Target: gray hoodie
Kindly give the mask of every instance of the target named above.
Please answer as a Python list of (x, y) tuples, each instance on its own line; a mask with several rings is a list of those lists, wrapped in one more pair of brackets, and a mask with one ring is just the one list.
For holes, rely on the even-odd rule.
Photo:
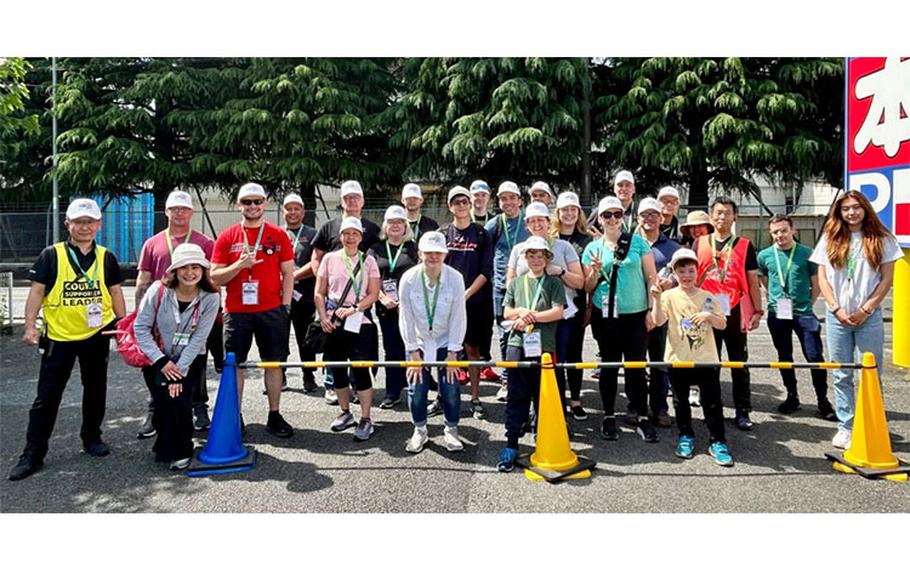
[[(180, 371), (186, 375), (193, 360), (198, 356), (206, 354), (206, 342), (217, 315), (220, 305), (220, 294), (200, 291), (184, 312), (180, 314), (176, 296), (176, 289), (165, 287), (158, 312), (156, 324), (164, 349), (163, 353), (153, 338), (152, 327), (160, 289), (162, 285), (161, 281), (155, 281), (149, 288), (140, 304), (134, 326), (135, 335), (140, 348), (154, 363), (164, 356), (175, 363)], [(179, 333), (191, 333), (187, 345), (174, 345), (174, 334)], [(195, 330), (192, 327), (193, 314), (197, 305), (199, 306)]]

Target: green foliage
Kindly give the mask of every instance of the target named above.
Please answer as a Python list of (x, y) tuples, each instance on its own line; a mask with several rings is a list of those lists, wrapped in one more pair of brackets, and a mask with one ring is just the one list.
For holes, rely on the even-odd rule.
[(0, 186), (15, 185), (22, 179), (15, 166), (25, 160), (29, 146), (28, 141), (40, 135), (39, 116), (33, 106), (30, 92), (26, 84), (26, 75), (31, 66), (25, 59), (17, 57), (0, 58), (0, 167)]

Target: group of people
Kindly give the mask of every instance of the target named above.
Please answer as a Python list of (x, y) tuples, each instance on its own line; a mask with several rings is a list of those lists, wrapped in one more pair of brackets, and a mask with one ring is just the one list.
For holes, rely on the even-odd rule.
[[(284, 227), (264, 221), (268, 194), (255, 182), (240, 187), (236, 202), (243, 219), (212, 239), (190, 228), (194, 202), (186, 192), (174, 191), (166, 201), (167, 228), (149, 239), (141, 250), (136, 290), (135, 338), (150, 363), (142, 371), (151, 401), (138, 437), (155, 437), (155, 457), (176, 471), (188, 467), (193, 451), (192, 433), (209, 427), (205, 381), (207, 353), (211, 352), (219, 372), (225, 350), (244, 363), (255, 340), (262, 361), (287, 361), (293, 324), (300, 360), (378, 360), (380, 334), (386, 360), (425, 361), (490, 360), (494, 327), (504, 361), (537, 361), (547, 352), (558, 362), (580, 362), (589, 324), (602, 361), (673, 361), (719, 362), (723, 345), (730, 361), (748, 361), (747, 338), (764, 316), (761, 287), (767, 289), (767, 323), (780, 361), (792, 361), (794, 333), (808, 362), (824, 361), (819, 320), (812, 307), (819, 294), (824, 296), (829, 359), (853, 363), (856, 351), (872, 351), (881, 365), (884, 340), (881, 304), (891, 286), (894, 264), (903, 254), (862, 193), (849, 190), (837, 197), (815, 251), (796, 242), (792, 219), (780, 214), (768, 220), (773, 244), (759, 252), (748, 239), (733, 234), (738, 205), (728, 197), (717, 197), (707, 211), (692, 211), (680, 222), (680, 194), (672, 186), (639, 200), (633, 174), (623, 170), (614, 177), (614, 194), (603, 198), (588, 219), (575, 192), (554, 193), (545, 181), (532, 184), (526, 205), (518, 185), (504, 180), (496, 193), (500, 213), (490, 212), (491, 187), (482, 180), (449, 189), (446, 201), (450, 216), (440, 224), (422, 213), (422, 187), (407, 183), (400, 204), (386, 209), (380, 226), (363, 217), (364, 194), (357, 180), (341, 184), (341, 214), (316, 228), (304, 225), (305, 202), (295, 193), (283, 199)], [(100, 457), (110, 453), (102, 438), (110, 331), (126, 313), (118, 260), (93, 240), (101, 225), (101, 210), (92, 199), (75, 199), (66, 210), (67, 240), (44, 249), (32, 269), (24, 342), (38, 346), (41, 357), (37, 396), (30, 410), (26, 446), (9, 478), (22, 480), (42, 467), (65, 385), (78, 357), (83, 383), (82, 439), (86, 453)], [(492, 369), (439, 367), (435, 379), (429, 367), (387, 368), (380, 409), (394, 408), (406, 393), (414, 430), (404, 449), (418, 454), (429, 440), (428, 418), (443, 414), (443, 445), (450, 451), (460, 451), (461, 385), (469, 383), (471, 416), (480, 421), (488, 416), (478, 388), (482, 378), (502, 381), (497, 398), (505, 403), (505, 444), (496, 467), (512, 471), (523, 434), (534, 430), (541, 368)], [(672, 390), (678, 435), (676, 456), (690, 459), (696, 451), (690, 407), (701, 405), (709, 433), (708, 452), (720, 466), (734, 465), (725, 437), (719, 369), (627, 369), (624, 374), (627, 422), (648, 443), (658, 442), (658, 429), (672, 426), (666, 399)], [(353, 427), (355, 442), (373, 436), (374, 372), (364, 367), (334, 367), (325, 369), (324, 398), (340, 410), (328, 428), (337, 433)], [(852, 370), (834, 370), (834, 406), (828, 400), (826, 370), (811, 371), (819, 417), (839, 422), (834, 447), (849, 447), (855, 402)], [(269, 407), (265, 430), (280, 438), (294, 435), (279, 409), (287, 379), (281, 368), (266, 368), (264, 381)], [(619, 439), (616, 414), (617, 368), (597, 373), (603, 416), (599, 434), (608, 442)], [(582, 370), (557, 369), (557, 384), (568, 421), (586, 421), (589, 415), (581, 403)], [(732, 369), (734, 425), (741, 430), (752, 430), (749, 368)], [(787, 414), (801, 409), (793, 370), (780, 370), (787, 395), (777, 410)], [(304, 392), (319, 390), (313, 369), (303, 369)], [(238, 368), (238, 390), (243, 394), (244, 370)], [(41, 308), (44, 326), (35, 325)], [(359, 401), (359, 420), (351, 411)]]

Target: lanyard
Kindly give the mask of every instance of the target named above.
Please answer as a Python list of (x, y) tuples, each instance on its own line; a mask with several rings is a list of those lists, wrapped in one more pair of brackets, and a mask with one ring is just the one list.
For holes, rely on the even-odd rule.
[[(172, 258), (174, 249), (171, 236), (168, 228), (165, 232), (166, 240), (169, 253)], [(189, 242), (192, 234), (192, 229), (190, 229), (186, 235), (184, 239), (182, 244)]]
[(778, 277), (781, 283), (782, 289), (786, 296), (787, 290), (787, 283), (790, 271), (792, 267), (794, 255), (796, 248), (796, 243), (794, 243), (790, 253), (787, 266), (786, 271), (783, 271), (781, 265), (779, 252), (775, 247), (775, 254), (774, 254), (778, 272)]
[[(718, 271), (720, 276), (719, 280), (721, 284), (724, 282), (728, 268), (730, 258), (732, 254), (732, 245), (735, 237), (731, 236), (719, 254), (716, 249), (716, 237), (712, 234), (710, 239), (712, 251), (713, 265)], [(724, 266), (722, 270), (718, 264), (718, 260), (726, 251), (726, 257), (724, 260)]]
[(420, 222), (422, 219), (422, 214), (420, 214), (417, 219), (413, 223), (412, 229), (414, 234), (413, 239), (414, 243), (419, 241), (420, 228), (419, 227)]
[(427, 276), (425, 270), (422, 270), (422, 275), (421, 280), (425, 310), (428, 322), (429, 331), (432, 332), (437, 307), (439, 292), (441, 285), (441, 273), (439, 279), (436, 284), (433, 295), (432, 308), (430, 305), (426, 282)]
[(87, 273), (83, 269), (71, 247), (67, 245), (66, 248), (70, 257), (85, 279), (89, 284), (92, 289), (97, 287), (96, 281), (98, 277), (98, 271), (99, 269), (97, 259), (97, 255), (94, 264), (95, 265), (92, 277), (90, 278)]
[(608, 264), (604, 261), (608, 248), (605, 236), (601, 238), (601, 247), (600, 245), (601, 252), (600, 256), (601, 262), (601, 272), (609, 286), (610, 277), (614, 268), (615, 252), (614, 253), (614, 257), (609, 264), (610, 270), (608, 271), (604, 271)]
[[(472, 221), (472, 222), (477, 223), (477, 217), (475, 214), (474, 210), (472, 209), (470, 214)], [(484, 215), (483, 223), (484, 222), (486, 221), (486, 215)]]
[[(360, 284), (358, 284), (354, 274), (353, 267), (345, 251), (343, 249), (341, 253), (349, 275), (352, 281), (355, 292), (355, 300), (359, 300), (364, 277), (363, 258), (363, 253), (358, 251), (358, 260), (360, 268)], [(342, 303), (346, 298), (342, 298)]]
[(254, 255), (258, 254), (259, 247), (264, 230), (265, 226), (264, 222), (261, 223), (255, 244), (252, 250), (250, 249), (249, 242), (246, 231), (241, 222), (241, 229), (243, 234), (245, 247), (245, 251)]
[(516, 229), (514, 239), (510, 234), (507, 223), (505, 213), (502, 213), (500, 216), (501, 223), (503, 228), (503, 231), (506, 237), (507, 245), (509, 252), (513, 247), (513, 241), (517, 241), (519, 232), (521, 228), (520, 223), (516, 223)]
[(390, 275), (394, 273), (397, 262), (402, 251), (404, 247), (404, 243), (399, 244), (397, 251), (393, 259), (391, 249), (388, 240), (386, 240), (385, 244), (387, 251), (389, 262), (390, 271)]
[(526, 273), (524, 277), (524, 291), (526, 306), (527, 309), (535, 311), (542, 292), (542, 286), (544, 282), (545, 276), (542, 274), (538, 281), (535, 293), (532, 302), (529, 287), (530, 273)]
[[(201, 303), (195, 300), (190, 303), (194, 303), (190, 321), (190, 332), (192, 333), (198, 325), (198, 314)], [(174, 308), (174, 313), (175, 321), (179, 329), (181, 321), (181, 313), (179, 310), (179, 302)], [(176, 295), (175, 293), (175, 302), (177, 302)], [(188, 305), (187, 309), (189, 309)], [(184, 330), (185, 332), (185, 325)]]
[(634, 216), (631, 203), (629, 209), (628, 223), (626, 217), (626, 211), (623, 211), (623, 218), (622, 223), (624, 228), (626, 232), (631, 232)]
[(292, 250), (296, 250), (296, 247), (299, 242), (300, 237), (304, 228), (304, 224), (301, 225), (295, 234), (292, 229), (286, 227), (285, 230), (289, 237), (293, 236)]

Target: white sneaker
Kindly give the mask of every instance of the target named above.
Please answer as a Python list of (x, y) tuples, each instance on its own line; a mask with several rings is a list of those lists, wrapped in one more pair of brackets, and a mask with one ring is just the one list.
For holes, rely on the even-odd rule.
[(428, 435), (426, 427), (415, 427), (414, 431), (405, 448), (406, 452), (415, 454), (420, 453), (423, 449), (425, 444), (428, 440)]
[(460, 439), (459, 439), (457, 426), (451, 426), (453, 427), (446, 426), (444, 429), (444, 443), (448, 451), (453, 452), (459, 452), (464, 450), (464, 446)]
[(840, 449), (845, 450), (850, 448), (851, 444), (852, 433), (849, 431), (841, 430), (839, 429), (837, 433), (832, 440), (832, 445), (836, 448)]
[(334, 389), (328, 388), (325, 390), (324, 399), (327, 405), (338, 405), (338, 400), (337, 395)]
[(691, 407), (701, 407), (700, 400), (700, 393), (699, 389), (693, 389), (695, 388), (689, 390), (689, 396), (688, 400)]
[(504, 402), (508, 401), (507, 400), (508, 392), (508, 388), (507, 383), (503, 382), (501, 386), (497, 393), (497, 400)]
[(188, 457), (183, 459), (177, 460), (171, 462), (169, 468), (172, 471), (177, 471), (187, 469), (192, 459)]
[(330, 429), (334, 432), (340, 432), (350, 427), (358, 425), (357, 423), (349, 410), (341, 413), (331, 424)]

